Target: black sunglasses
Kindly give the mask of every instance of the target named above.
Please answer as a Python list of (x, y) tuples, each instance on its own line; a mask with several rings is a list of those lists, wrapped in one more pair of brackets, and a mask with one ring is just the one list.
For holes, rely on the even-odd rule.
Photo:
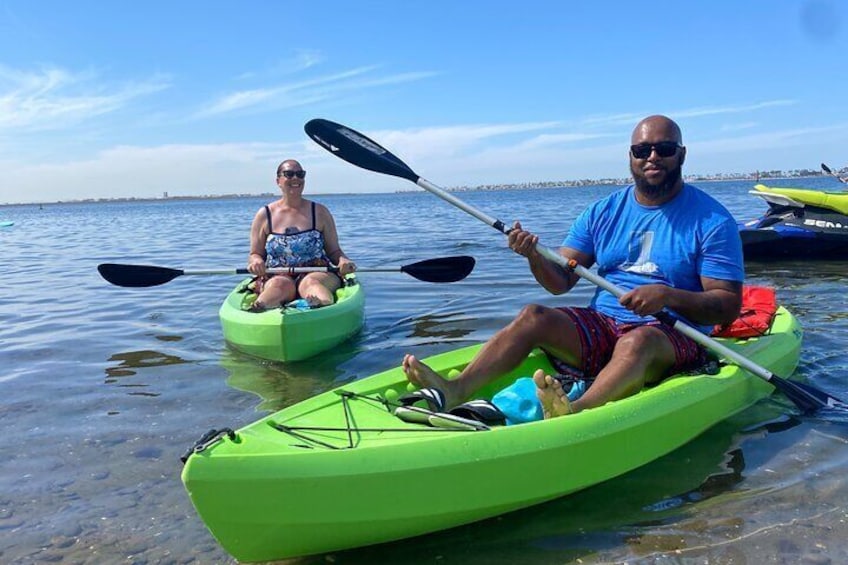
[(288, 179), (292, 179), (292, 178), (296, 177), (300, 179), (304, 179), (306, 175), (306, 171), (304, 170), (295, 171), (289, 170), (285, 170), (280, 172), (279, 176), (283, 176)]
[(642, 143), (634, 145), (631, 145), (630, 150), (633, 157), (639, 159), (646, 159), (650, 157), (651, 153), (655, 150), (660, 158), (667, 158), (675, 155), (678, 149), (682, 147), (679, 143), (671, 141), (663, 141), (654, 144), (648, 143)]

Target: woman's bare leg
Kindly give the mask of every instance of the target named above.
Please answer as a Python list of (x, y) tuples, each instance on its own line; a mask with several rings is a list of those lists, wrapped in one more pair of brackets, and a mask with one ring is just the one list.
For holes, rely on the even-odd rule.
[(332, 273), (308, 273), (300, 282), (298, 286), (298, 292), (301, 297), (308, 300), (317, 301), (317, 303), (324, 306), (332, 304), (335, 300), (335, 291), (342, 285), (339, 277)]
[(286, 275), (275, 275), (268, 279), (264, 284), (261, 292), (254, 303), (257, 305), (257, 309), (263, 309), (274, 308), (293, 299), (295, 295), (296, 291), (293, 279)]

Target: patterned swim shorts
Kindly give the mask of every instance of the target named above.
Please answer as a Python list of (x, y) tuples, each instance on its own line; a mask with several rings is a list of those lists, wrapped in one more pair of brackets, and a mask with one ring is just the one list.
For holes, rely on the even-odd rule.
[(655, 327), (665, 333), (675, 351), (675, 362), (666, 375), (671, 375), (698, 367), (708, 362), (709, 356), (706, 350), (694, 341), (672, 328), (657, 321), (651, 321), (643, 323), (619, 324), (612, 318), (590, 308), (572, 307), (563, 307), (558, 309), (568, 315), (574, 323), (579, 336), (583, 362), (582, 369), (570, 365), (547, 352), (546, 354), (553, 366), (560, 375), (557, 377), (568, 391), (567, 383), (574, 383), (578, 381), (593, 381), (610, 359), (617, 340), (622, 336), (632, 330), (645, 325)]

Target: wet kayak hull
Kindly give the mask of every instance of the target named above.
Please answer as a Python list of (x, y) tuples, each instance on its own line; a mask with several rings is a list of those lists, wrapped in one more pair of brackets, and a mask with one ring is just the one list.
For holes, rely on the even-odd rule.
[(254, 356), (274, 361), (287, 362), (304, 360), (328, 350), (347, 340), (361, 329), (364, 322), (365, 295), (361, 286), (354, 277), (348, 277), (348, 284), (336, 291), (336, 303), (325, 307), (303, 310), (292, 308), (278, 308), (259, 313), (245, 311), (245, 305), (251, 301), (250, 293), (245, 290), (250, 280), (243, 281), (229, 294), (219, 309), (219, 315), (225, 340), (235, 349)]
[[(716, 375), (674, 376), (631, 397), (570, 416), (479, 431), (456, 431), (402, 421), (392, 414), (395, 399), (409, 389), (401, 368), (393, 368), (297, 403), (233, 433), (231, 437), (221, 436), (189, 456), (181, 477), (198, 514), (221, 545), (240, 561), (261, 561), (328, 552), (405, 538), (477, 521), (572, 493), (635, 469), (689, 442), (707, 429), (774, 392), (771, 385), (737, 367), (726, 365)], [(780, 307), (770, 335), (725, 343), (779, 375), (790, 375), (798, 362), (802, 332), (792, 314)], [(435, 356), (426, 361), (442, 375), (451, 376), (467, 364), (481, 346), (473, 346)], [(521, 366), (479, 393), (484, 398), (537, 368), (552, 371), (545, 356), (536, 350)]]

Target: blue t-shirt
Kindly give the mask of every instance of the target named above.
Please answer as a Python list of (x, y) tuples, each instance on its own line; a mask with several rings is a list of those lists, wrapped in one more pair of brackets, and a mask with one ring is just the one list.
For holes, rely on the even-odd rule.
[[(690, 291), (702, 291), (701, 277), (744, 282), (742, 245), (736, 222), (730, 213), (716, 200), (692, 185), (684, 184), (683, 189), (674, 199), (660, 206), (643, 206), (637, 202), (633, 185), (618, 191), (591, 205), (576, 219), (562, 245), (593, 256), (598, 266), (598, 274), (618, 286), (628, 290), (647, 284), (663, 284)], [(639, 316), (620, 305), (617, 298), (599, 287), (590, 303), (593, 308), (623, 323), (645, 322), (651, 319)], [(700, 326), (700, 331), (708, 333), (712, 326)]]

